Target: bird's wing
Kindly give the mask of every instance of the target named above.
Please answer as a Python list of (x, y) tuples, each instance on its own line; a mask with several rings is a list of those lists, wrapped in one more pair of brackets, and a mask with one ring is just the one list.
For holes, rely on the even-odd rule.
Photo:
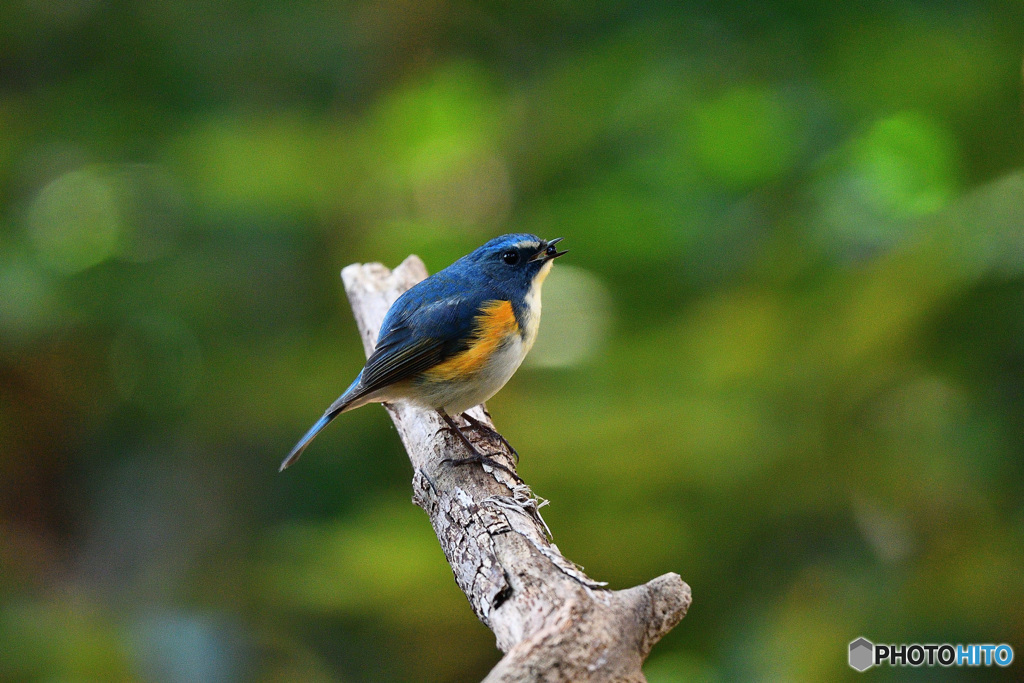
[(368, 361), (362, 375), (363, 392), (369, 393), (409, 378), (443, 361), (446, 356), (445, 351), (446, 343), (443, 339), (433, 338), (422, 338), (415, 341), (407, 341), (384, 349), (379, 353), (375, 351)]
[(347, 398), (354, 399), (410, 378), (446, 360), (467, 347), (482, 302), (476, 297), (445, 292), (436, 286), (425, 292), (410, 290), (408, 300), (399, 299), (385, 318), (376, 348), (368, 360), (360, 376), (358, 395)]

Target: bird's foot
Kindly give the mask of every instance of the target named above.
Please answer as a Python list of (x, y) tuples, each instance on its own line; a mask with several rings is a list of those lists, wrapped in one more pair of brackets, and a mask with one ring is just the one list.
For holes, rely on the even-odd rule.
[(519, 455), (517, 451), (507, 440), (504, 436), (491, 427), (481, 422), (467, 413), (463, 413), (462, 416), (468, 423), (465, 427), (449, 426), (445, 426), (441, 427), (435, 432), (435, 436), (442, 433), (455, 434), (458, 430), (459, 436), (463, 436), (468, 432), (477, 432), (482, 434), (487, 438), (493, 439), (506, 448), (517, 464), (519, 461)]
[[(478, 451), (465, 435), (464, 429), (459, 427), (445, 411), (438, 409), (438, 414), (448, 426), (437, 431), (446, 431), (455, 435), (462, 441), (470, 453), (469, 457), (460, 459), (452, 458), (445, 458), (442, 463), (450, 463), (457, 466), (474, 463), (486, 464), (506, 472), (519, 484), (524, 484), (523, 480), (509, 467), (494, 460), (491, 456), (502, 455), (498, 453), (484, 455)], [(474, 421), (469, 418), (468, 422), (472, 425)]]
[(491, 456), (480, 453), (474, 449), (473, 454), (468, 457), (456, 459), (454, 458), (446, 458), (441, 461), (442, 464), (449, 463), (455, 466), (467, 465), (474, 463), (478, 463), (499, 469), (507, 473), (518, 483), (523, 484), (524, 482), (514, 470), (494, 460)]
[(519, 455), (515, 448), (510, 444), (504, 436), (488, 425), (478, 420), (467, 412), (461, 414), (468, 424), (462, 431), (475, 431), (483, 434), (488, 437), (493, 438), (506, 448), (513, 457), (517, 465), (519, 461)]

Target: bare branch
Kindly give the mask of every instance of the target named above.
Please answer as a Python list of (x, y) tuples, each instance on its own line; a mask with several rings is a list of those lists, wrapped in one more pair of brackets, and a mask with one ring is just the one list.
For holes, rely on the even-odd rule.
[[(506, 654), (485, 681), (645, 681), (640, 667), (653, 645), (683, 618), (691, 601), (690, 588), (673, 572), (631, 589), (612, 591), (586, 576), (575, 564), (565, 558), (553, 543), (538, 510), (539, 501), (525, 484), (517, 484), (507, 472), (481, 465), (458, 467), (441, 463), (446, 457), (463, 458), (465, 446), (454, 436), (442, 430), (443, 424), (435, 413), (405, 404), (387, 405), (414, 468), (413, 499), (428, 515), (457, 581), (478, 617), (495, 633), (498, 647)], [(428, 275), (420, 258), (411, 256), (392, 272), (380, 264), (352, 264), (341, 273), (368, 356), (372, 350), (386, 311), (401, 293)], [(514, 470), (512, 458), (495, 439), (470, 432), (469, 436), (482, 452), (502, 453), (494, 456)], [(481, 422), (493, 426), (483, 405), (469, 411)]]

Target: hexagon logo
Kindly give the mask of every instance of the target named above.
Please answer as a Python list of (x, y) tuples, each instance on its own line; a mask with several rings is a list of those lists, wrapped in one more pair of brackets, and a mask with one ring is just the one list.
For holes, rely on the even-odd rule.
[(849, 666), (858, 671), (862, 672), (873, 666), (873, 652), (874, 644), (862, 637), (861, 637), (849, 643)]

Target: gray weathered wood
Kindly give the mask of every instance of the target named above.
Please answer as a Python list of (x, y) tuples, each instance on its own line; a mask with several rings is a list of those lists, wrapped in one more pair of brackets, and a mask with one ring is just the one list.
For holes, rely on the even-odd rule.
[[(565, 558), (553, 543), (538, 510), (539, 501), (525, 484), (518, 484), (505, 472), (491, 467), (442, 465), (444, 457), (465, 458), (465, 446), (453, 435), (439, 431), (444, 424), (434, 412), (400, 403), (387, 406), (413, 465), (413, 501), (427, 512), (457, 581), (477, 616), (495, 633), (498, 647), (506, 653), (485, 681), (645, 681), (640, 667), (653, 645), (683, 618), (691, 601), (690, 587), (671, 572), (632, 589), (613, 591), (586, 576), (575, 564)], [(400, 294), (428, 275), (420, 258), (411, 255), (393, 272), (378, 263), (349, 265), (341, 274), (367, 354), (371, 354), (385, 313)], [(484, 452), (501, 451), (501, 445), (471, 432), (470, 439)], [(475, 417), (491, 426), (490, 418), (482, 405), (471, 410)], [(514, 468), (512, 460), (504, 451), (501, 461)]]

